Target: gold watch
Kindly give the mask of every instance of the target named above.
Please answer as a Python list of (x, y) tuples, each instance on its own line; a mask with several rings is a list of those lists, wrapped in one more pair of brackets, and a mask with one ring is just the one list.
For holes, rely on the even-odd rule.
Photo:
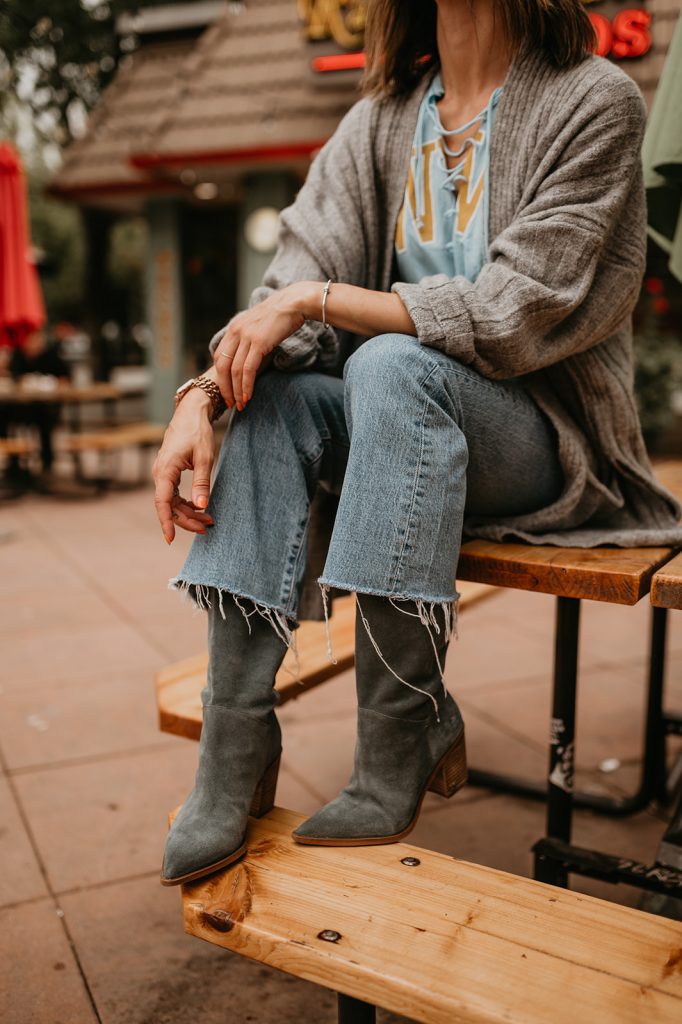
[(214, 381), (203, 375), (201, 375), (195, 378), (191, 378), (183, 384), (176, 390), (174, 398), (174, 404), (176, 409), (181, 400), (191, 388), (198, 387), (210, 397), (212, 408), (210, 419), (212, 423), (226, 410), (226, 404), (218, 386)]

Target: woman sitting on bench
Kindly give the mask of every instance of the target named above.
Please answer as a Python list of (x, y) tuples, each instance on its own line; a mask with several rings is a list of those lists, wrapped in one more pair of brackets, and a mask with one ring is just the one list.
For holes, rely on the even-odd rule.
[[(574, 546), (682, 543), (678, 504), (652, 477), (632, 393), (631, 318), (645, 269), (646, 229), (640, 151), (647, 113), (639, 90), (620, 68), (593, 54), (594, 34), (581, 0), (368, 0), (366, 91), (315, 158), (295, 202), (282, 212), (278, 251), (249, 304), (211, 341), (213, 367), (178, 390), (178, 404), (154, 467), (157, 512), (168, 544), (178, 526), (198, 534), (173, 584), (208, 611), (209, 664), (196, 785), (169, 830), (162, 873), (165, 885), (196, 879), (234, 861), (244, 853), (247, 816), (264, 814), (273, 804), (281, 746), (273, 682), (301, 618), (322, 617), (312, 598), (349, 590), (356, 595), (357, 738), (352, 779), (339, 796), (295, 829), (300, 844), (350, 845), (396, 842), (413, 828), (427, 789), (450, 797), (466, 780), (464, 722), (442, 681), (446, 651), (456, 625), (456, 571), (462, 535)], [(210, 490), (214, 419), (227, 404), (233, 413)], [(192, 499), (179, 495), (181, 472), (193, 469)]]

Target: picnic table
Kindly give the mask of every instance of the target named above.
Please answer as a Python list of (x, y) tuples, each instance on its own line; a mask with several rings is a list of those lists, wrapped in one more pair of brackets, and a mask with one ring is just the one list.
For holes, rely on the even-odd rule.
[[(123, 398), (141, 394), (139, 389), (131, 390), (106, 382), (93, 382), (86, 385), (76, 385), (53, 378), (45, 380), (27, 376), (20, 381), (0, 377), (0, 407), (24, 406), (38, 403), (53, 404), (66, 409), (66, 434), (59, 447), (73, 458), (75, 480), (81, 484), (94, 484), (98, 492), (107, 489), (115, 478), (111, 462), (102, 470), (102, 460), (109, 458), (127, 447), (136, 447), (143, 453), (160, 445), (165, 429), (163, 425), (141, 422), (119, 423), (117, 403)], [(100, 403), (104, 406), (103, 424), (92, 430), (86, 430), (82, 412), (85, 406)], [(0, 446), (0, 450), (10, 456), (23, 441), (23, 452), (27, 454), (36, 449), (30, 438), (9, 438)], [(85, 472), (84, 455), (88, 452), (96, 453), (100, 466), (94, 477), (89, 477)], [(141, 466), (140, 482), (148, 479), (147, 466)]]

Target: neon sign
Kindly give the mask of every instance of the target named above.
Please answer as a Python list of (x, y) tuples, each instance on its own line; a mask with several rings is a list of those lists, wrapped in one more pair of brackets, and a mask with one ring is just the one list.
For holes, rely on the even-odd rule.
[(306, 37), (312, 41), (332, 39), (339, 46), (348, 50), (361, 48), (364, 44), (364, 34), (367, 4), (361, 0), (298, 0), (299, 15), (305, 24)]
[[(363, 47), (367, 8), (366, 0), (297, 0), (299, 15), (304, 24), (306, 37), (312, 42), (330, 40), (347, 53), (322, 55), (313, 59), (312, 64), (315, 71), (330, 71), (364, 67)], [(589, 17), (595, 30), (597, 42), (595, 52), (601, 56), (609, 56), (619, 59), (640, 57), (648, 52), (652, 44), (650, 30), (652, 15), (643, 8), (626, 8), (609, 17), (599, 12), (589, 11)], [(587, 6), (603, 0), (582, 0)]]
[[(652, 44), (650, 28), (652, 18), (649, 12), (641, 8), (629, 8), (619, 11), (611, 20), (603, 14), (590, 11), (589, 15), (597, 37), (596, 53), (601, 56), (611, 56), (619, 59), (640, 57), (647, 53)], [(592, 3), (596, 0), (584, 0), (585, 3)]]

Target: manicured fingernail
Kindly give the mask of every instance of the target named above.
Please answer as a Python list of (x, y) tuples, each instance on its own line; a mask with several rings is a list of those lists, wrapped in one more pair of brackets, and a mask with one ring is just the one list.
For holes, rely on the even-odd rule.
[(247, 403), (249, 399), (247, 394), (245, 393), (244, 392), (243, 399), (244, 404), (246, 404)]
[(164, 538), (167, 544), (169, 545), (172, 543), (171, 539), (167, 536), (164, 535)]
[(200, 508), (205, 508), (208, 503), (207, 497), (204, 495), (199, 495), (196, 501), (196, 505)]
[(203, 534), (205, 534), (205, 529), (200, 529), (198, 532), (198, 533)]
[(238, 411), (243, 411), (243, 406), (241, 402), (237, 402), (236, 404), (237, 404)]

